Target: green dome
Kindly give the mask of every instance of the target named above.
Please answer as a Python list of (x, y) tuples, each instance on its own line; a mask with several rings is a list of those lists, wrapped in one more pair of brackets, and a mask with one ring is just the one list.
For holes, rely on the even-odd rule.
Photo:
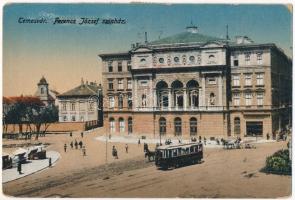
[(168, 37), (151, 42), (149, 43), (153, 45), (160, 44), (165, 44), (184, 43), (205, 43), (211, 41), (225, 41), (225, 39), (214, 37), (197, 33), (187, 32), (182, 32), (184, 33), (177, 34), (173, 36)]

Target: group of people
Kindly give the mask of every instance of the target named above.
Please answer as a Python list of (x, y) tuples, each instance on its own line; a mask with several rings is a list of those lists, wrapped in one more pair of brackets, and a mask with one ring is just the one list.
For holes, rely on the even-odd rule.
[[(75, 138), (75, 141), (71, 141), (70, 144), (71, 149), (74, 149), (75, 146), (75, 149), (78, 149), (78, 146), (82, 151), (83, 156), (86, 156), (86, 149), (85, 144), (84, 146), (82, 140), (78, 142)], [(66, 154), (67, 150), (68, 147), (66, 143), (64, 145), (64, 151)], [(81, 131), (81, 135), (82, 139), (84, 137), (84, 133), (82, 132)], [(70, 133), (70, 137), (74, 136), (73, 135), (71, 131)]]
[[(119, 159), (118, 154), (118, 152), (115, 146), (113, 146), (112, 149), (112, 155), (115, 159)], [(125, 144), (125, 153), (128, 153), (129, 148), (128, 144)]]

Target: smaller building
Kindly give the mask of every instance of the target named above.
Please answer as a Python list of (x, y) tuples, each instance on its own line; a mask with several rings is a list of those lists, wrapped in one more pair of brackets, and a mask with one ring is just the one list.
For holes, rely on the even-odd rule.
[(77, 87), (59, 95), (57, 95), (59, 110), (59, 122), (83, 122), (94, 121), (98, 122), (98, 124), (102, 123), (102, 106), (101, 108), (102, 102), (101, 103), (102, 95), (102, 89), (100, 84), (98, 85), (92, 81), (88, 84), (87, 80), (85, 84), (82, 78), (81, 84)]
[(40, 98), (40, 99), (46, 106), (51, 105), (57, 105), (56, 97), (59, 93), (57, 91), (49, 89), (49, 85), (47, 81), (43, 75), (42, 77), (37, 85), (38, 86), (37, 91), (35, 94), (35, 96)]

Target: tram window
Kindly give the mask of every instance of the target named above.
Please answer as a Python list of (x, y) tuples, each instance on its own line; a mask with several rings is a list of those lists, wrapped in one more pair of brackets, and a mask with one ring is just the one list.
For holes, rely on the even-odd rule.
[(193, 153), (194, 151), (194, 147), (192, 147), (194, 146), (190, 147), (190, 153)]
[(173, 157), (177, 157), (177, 149), (174, 149), (173, 152)]

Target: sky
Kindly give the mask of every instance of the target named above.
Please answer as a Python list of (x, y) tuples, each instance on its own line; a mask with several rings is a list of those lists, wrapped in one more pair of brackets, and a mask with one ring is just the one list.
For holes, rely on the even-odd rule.
[[(101, 83), (101, 61), (97, 54), (126, 51), (130, 50), (132, 43), (144, 42), (144, 31), (148, 33), (148, 42), (185, 31), (185, 27), (192, 23), (198, 27), (201, 34), (219, 37), (226, 37), (226, 25), (228, 25), (230, 38), (240, 35), (246, 35), (258, 43), (275, 43), (278, 47), (282, 48), (290, 58), (292, 54), (292, 13), (283, 5), (255, 5), (203, 4), (84, 4), (7, 4), (3, 9), (3, 96), (34, 95), (37, 89), (37, 84), (43, 75), (46, 78), (50, 88), (62, 93), (79, 85), (82, 79)], [(58, 16), (61, 19), (76, 19), (78, 23), (82, 17), (105, 19), (126, 19), (126, 24), (111, 24), (84, 25), (72, 24), (52, 24)], [(41, 24), (19, 23), (19, 18), (30, 19), (44, 19), (48, 22)]]

